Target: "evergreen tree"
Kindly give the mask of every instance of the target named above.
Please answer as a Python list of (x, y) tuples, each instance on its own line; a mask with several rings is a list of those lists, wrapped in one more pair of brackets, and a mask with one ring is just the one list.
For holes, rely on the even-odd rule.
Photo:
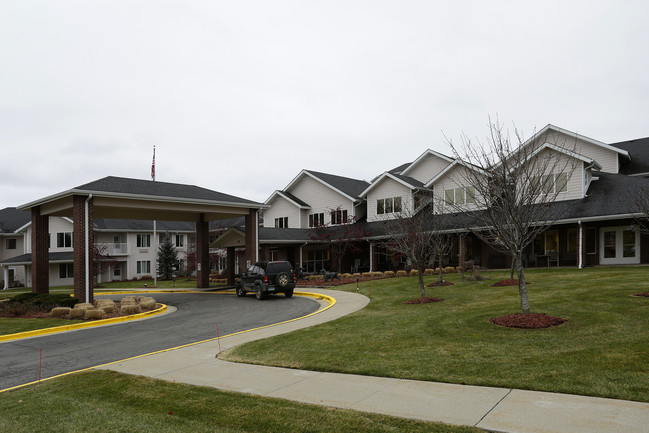
[(178, 261), (176, 248), (172, 242), (171, 238), (168, 234), (159, 247), (157, 263), (158, 265), (158, 275), (160, 275), (162, 279), (168, 280), (173, 278), (173, 268), (176, 266)]

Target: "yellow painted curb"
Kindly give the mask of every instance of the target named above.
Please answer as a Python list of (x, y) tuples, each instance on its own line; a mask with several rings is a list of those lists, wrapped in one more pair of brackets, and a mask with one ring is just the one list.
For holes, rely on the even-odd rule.
[[(295, 295), (315, 298), (317, 300), (321, 300), (326, 301), (329, 305), (322, 309), (301, 317), (285, 321), (259, 327), (230, 334), (220, 337), (216, 337), (192, 343), (137, 356), (107, 363), (70, 372), (69, 372), (35, 381), (0, 390), (0, 394), (9, 391), (45, 381), (86, 371), (144, 357), (200, 344), (238, 335), (291, 322), (307, 318), (325, 311), (332, 307), (336, 304), (336, 299), (330, 296), (311, 292), (294, 292)], [(207, 292), (210, 293), (228, 293), (224, 291), (222, 292)], [(56, 328), (47, 328), (50, 329), (58, 329)]]
[(4, 335), (0, 336), (0, 342), (8, 341), (37, 336), (92, 327), (116, 323), (139, 319), (160, 314), (168, 310), (167, 304), (160, 304), (163, 306), (158, 309), (133, 315), (118, 317), (68, 325), (46, 328), (18, 333)]

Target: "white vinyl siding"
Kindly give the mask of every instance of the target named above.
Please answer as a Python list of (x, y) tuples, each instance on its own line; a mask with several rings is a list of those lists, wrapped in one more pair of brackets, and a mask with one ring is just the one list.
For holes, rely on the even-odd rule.
[(618, 173), (619, 169), (618, 160), (619, 154), (612, 150), (578, 139), (554, 132), (551, 136), (549, 136), (547, 141), (560, 147), (563, 147), (572, 151), (574, 146), (574, 152), (592, 159), (602, 166), (601, 171), (609, 173)]
[[(403, 212), (410, 213), (411, 211), (407, 206), (412, 206), (411, 199), (411, 189), (393, 179), (385, 177), (380, 183), (370, 190), (367, 196), (367, 220), (368, 222), (381, 220), (395, 216), (394, 209), (394, 198), (397, 197), (401, 199), (401, 207)], [(384, 213), (380, 215), (377, 211), (377, 201), (384, 200)], [(385, 205), (385, 199), (392, 199), (392, 212), (386, 212)]]
[[(467, 210), (477, 209), (476, 198), (476, 191), (474, 185), (466, 185), (467, 181), (462, 177), (462, 171), (467, 169), (459, 165), (449, 171), (434, 184), (434, 191), (436, 203), (445, 202), (444, 206), (445, 212), (454, 212), (458, 211), (448, 204), (452, 201), (458, 205), (464, 205)], [(467, 201), (467, 196), (470, 196)]]
[[(311, 209), (301, 212), (301, 227), (306, 228), (309, 226), (308, 215), (324, 213), (326, 217), (324, 222), (329, 223), (329, 216), (331, 210), (339, 208), (342, 210), (347, 210), (348, 216), (350, 218), (354, 217), (354, 210), (353, 201), (341, 194), (307, 175), (304, 175), (296, 184), (292, 186), (289, 192), (298, 198), (311, 206)], [(289, 223), (291, 223), (291, 215), (284, 214), (280, 215), (274, 215), (274, 217), (289, 216)], [(271, 219), (271, 224), (275, 221)]]
[(445, 168), (451, 163), (430, 153), (420, 161), (419, 161), (417, 165), (407, 170), (406, 175), (418, 180), (424, 184), (428, 182), (440, 173)]
[(289, 226), (285, 228), (304, 228), (304, 225), (300, 226), (297, 224), (300, 220), (300, 210), (297, 205), (280, 196), (277, 196), (270, 204), (271, 208), (264, 210), (263, 214), (264, 218), (264, 227), (275, 227), (275, 219), (280, 218), (288, 218)]
[[(556, 164), (554, 172), (550, 173), (543, 173), (545, 184), (548, 188), (548, 193), (553, 195), (554, 189), (557, 185), (564, 186), (563, 191), (559, 191), (556, 197), (556, 201), (579, 199), (583, 198), (584, 194), (584, 178), (585, 174), (584, 169), (584, 162), (575, 158), (565, 155), (561, 155)], [(538, 157), (542, 157), (547, 156), (547, 153), (553, 151), (546, 149), (540, 153)], [(554, 161), (549, 164), (555, 165)], [(551, 179), (546, 176), (553, 176)], [(567, 177), (567, 183), (564, 181)]]

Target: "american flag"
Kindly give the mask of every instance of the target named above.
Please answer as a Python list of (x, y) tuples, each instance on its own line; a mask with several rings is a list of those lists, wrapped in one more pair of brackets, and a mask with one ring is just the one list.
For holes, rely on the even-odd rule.
[(155, 180), (155, 146), (153, 146), (153, 157), (151, 169), (151, 177), (154, 182)]

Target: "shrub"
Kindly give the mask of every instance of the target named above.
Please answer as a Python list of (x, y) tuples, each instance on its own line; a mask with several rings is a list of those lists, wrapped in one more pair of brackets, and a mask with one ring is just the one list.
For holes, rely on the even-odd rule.
[(348, 279), (353, 277), (354, 276), (350, 273), (344, 273), (343, 275), (342, 273), (342, 278)]
[(100, 306), (99, 305), (98, 309), (102, 310), (107, 314), (111, 314), (115, 312), (115, 306), (113, 305), (105, 304)]
[(387, 277), (394, 277), (395, 275), (396, 274), (392, 271), (386, 271), (385, 273), (384, 271), (384, 276)]
[(75, 308), (70, 310), (70, 317), (74, 319), (81, 319), (85, 318), (85, 316), (86, 310), (84, 309)]
[(428, 276), (433, 275), (434, 275), (435, 271), (436, 270), (428, 268), (424, 270), (424, 275)]
[(122, 305), (121, 310), (122, 313), (128, 315), (136, 314), (141, 313), (141, 309), (139, 305), (135, 304), (125, 304), (127, 305)]
[(405, 277), (407, 276), (407, 272), (404, 270), (400, 270), (398, 271), (397, 271), (395, 275), (397, 276), (395, 277)]
[(13, 296), (6, 302), (15, 303), (27, 304), (46, 307), (47, 310), (56, 307), (66, 307), (73, 308), (79, 301), (78, 299), (65, 294), (50, 294), (28, 293), (24, 293)]
[(76, 304), (73, 309), (90, 310), (91, 310), (95, 308), (94, 305), (93, 305), (89, 303), (79, 303), (81, 304)]
[(410, 272), (410, 276), (418, 276), (418, 270), (414, 269), (413, 268)]
[(100, 310), (96, 310), (92, 309), (94, 310), (86, 310), (85, 314), (85, 318), (88, 320), (98, 320), (103, 319), (107, 316), (105, 311), (101, 309)]
[(353, 275), (351, 275), (355, 278), (359, 278), (363, 276), (362, 275), (361, 273), (353, 273)]
[(56, 307), (51, 310), (51, 315), (54, 317), (58, 317), (65, 316), (70, 314), (71, 308), (67, 307)]
[(447, 273), (453, 273), (455, 272), (455, 268), (451, 266), (444, 268), (444, 272)]
[(362, 277), (367, 278), (371, 278), (373, 276), (371, 272), (365, 272), (361, 274)]

